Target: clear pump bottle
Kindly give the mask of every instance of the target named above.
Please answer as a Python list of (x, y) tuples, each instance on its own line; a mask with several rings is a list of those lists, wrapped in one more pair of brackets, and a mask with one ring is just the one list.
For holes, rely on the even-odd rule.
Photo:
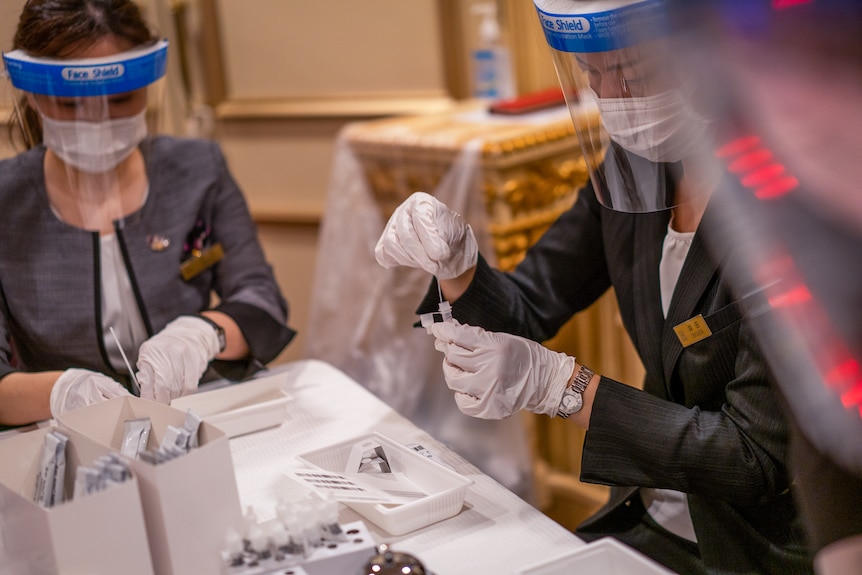
[(511, 65), (511, 57), (508, 47), (503, 43), (500, 28), (497, 19), (497, 7), (494, 2), (473, 5), (472, 11), (480, 15), (479, 36), (479, 44), (472, 54), (473, 74), (473, 96), (478, 99), (497, 100), (514, 98), (516, 94)]

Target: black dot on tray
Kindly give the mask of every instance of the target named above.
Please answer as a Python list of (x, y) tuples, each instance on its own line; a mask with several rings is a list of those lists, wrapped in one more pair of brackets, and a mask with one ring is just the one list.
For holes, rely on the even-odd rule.
[(357, 538), (353, 540), (354, 543), (359, 544), (363, 542), (363, 539), (361, 538)]
[(351, 529), (347, 531), (347, 534), (352, 535), (359, 533), (359, 530), (357, 529)]
[(329, 543), (327, 546), (327, 548), (332, 549), (334, 549), (338, 547), (339, 546), (335, 543)]

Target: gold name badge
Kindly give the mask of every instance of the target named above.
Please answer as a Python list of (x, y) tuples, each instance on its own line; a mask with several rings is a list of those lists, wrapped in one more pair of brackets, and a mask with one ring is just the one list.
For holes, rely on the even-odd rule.
[(182, 263), (180, 269), (183, 280), (188, 281), (218, 262), (224, 257), (224, 251), (221, 243), (216, 243), (209, 248), (203, 251), (200, 256), (191, 258)]
[(677, 325), (673, 329), (683, 347), (687, 347), (706, 338), (710, 337), (712, 333), (702, 315), (702, 313), (688, 320)]

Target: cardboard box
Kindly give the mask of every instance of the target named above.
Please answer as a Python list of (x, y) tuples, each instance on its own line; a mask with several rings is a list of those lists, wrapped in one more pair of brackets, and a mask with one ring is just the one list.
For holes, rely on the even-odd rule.
[(110, 449), (81, 437), (71, 438), (66, 447), (65, 494), (67, 500), (50, 508), (45, 508), (33, 502), (37, 476), (40, 469), (45, 437), (53, 429), (43, 428), (0, 440), (0, 537), (0, 574), (7, 575), (102, 573), (122, 573), (126, 575), (153, 575), (153, 571), (137, 477), (88, 496), (72, 499), (76, 469), (80, 465), (90, 466), (97, 457), (108, 454)]
[[(227, 436), (213, 425), (202, 422), (199, 433), (200, 446), (173, 460), (155, 466), (140, 460), (131, 460), (131, 468), (137, 476), (154, 568), (161, 575), (188, 575), (194, 573), (218, 573), (221, 566), (221, 555), (229, 529), (243, 533), (244, 523)], [(148, 445), (150, 449), (159, 446), (168, 425), (182, 427), (187, 413), (168, 406), (130, 396), (109, 400), (64, 414), (58, 419), (60, 428), (73, 436), (83, 436), (119, 452), (124, 432), (124, 422), (129, 419), (147, 417), (151, 418), (152, 426)]]

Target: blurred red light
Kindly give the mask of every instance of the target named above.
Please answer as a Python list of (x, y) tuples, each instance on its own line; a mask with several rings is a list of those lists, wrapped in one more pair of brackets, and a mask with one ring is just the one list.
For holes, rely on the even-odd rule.
[(745, 176), (741, 178), (741, 182), (744, 186), (752, 188), (760, 186), (783, 174), (786, 170), (784, 166), (780, 164), (774, 163), (758, 169), (745, 175)]
[(773, 159), (773, 155), (769, 150), (763, 149), (759, 149), (754, 151), (747, 153), (732, 161), (728, 167), (729, 171), (733, 173), (747, 172), (761, 166), (765, 163)]
[(791, 176), (787, 176), (773, 181), (762, 186), (756, 189), (755, 196), (760, 200), (772, 199), (783, 196), (797, 187), (799, 183), (797, 179)]
[(857, 381), (854, 385), (852, 389), (842, 394), (841, 398), (842, 404), (846, 407), (850, 407), (854, 405), (860, 405), (862, 402), (862, 381)]
[(802, 285), (795, 288), (767, 298), (771, 306), (775, 308), (797, 305), (812, 300), (812, 295), (806, 286)]
[(857, 361), (853, 359), (849, 359), (829, 370), (825, 377), (825, 381), (832, 387), (836, 387), (843, 382), (851, 378), (855, 379), (860, 376), (859, 365)]
[(760, 142), (760, 138), (756, 136), (748, 136), (739, 138), (723, 146), (716, 151), (716, 157), (723, 158), (737, 155), (759, 145)]
[(808, 4), (812, 2), (812, 0), (773, 0), (772, 7), (777, 10), (780, 10), (804, 4)]

